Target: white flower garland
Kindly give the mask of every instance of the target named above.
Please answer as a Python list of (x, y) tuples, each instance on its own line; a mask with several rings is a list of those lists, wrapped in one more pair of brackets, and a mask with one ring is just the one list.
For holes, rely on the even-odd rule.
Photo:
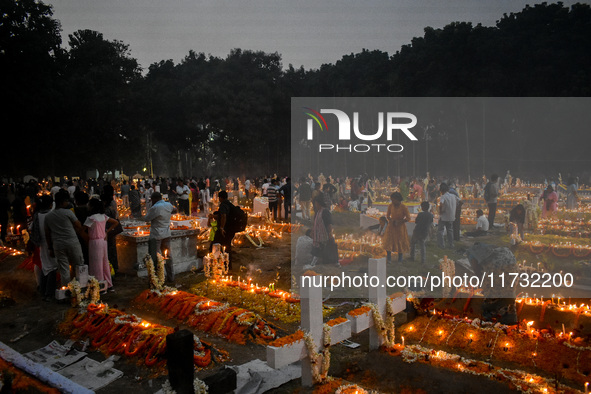
[[(525, 393), (538, 393), (542, 392), (549, 387), (553, 387), (556, 382), (550, 380), (537, 375), (533, 375), (520, 370), (515, 370), (499, 368), (495, 367), (491, 364), (486, 362), (463, 358), (459, 355), (450, 353), (440, 350), (435, 351), (429, 348), (423, 347), (419, 345), (408, 345), (402, 350), (401, 355), (404, 362), (409, 363), (414, 363), (421, 357), (426, 360), (428, 356), (438, 360), (453, 360), (458, 362), (458, 371), (465, 373), (469, 373), (478, 376), (483, 376), (491, 379), (495, 379), (495, 373), (501, 375)], [(474, 371), (468, 368), (473, 363), (481, 363), (490, 367), (493, 372), (480, 372)], [(559, 391), (568, 387), (564, 384), (558, 383), (558, 387)], [(527, 389), (523, 391), (523, 384), (527, 385)]]
[(221, 311), (229, 308), (231, 306), (227, 303), (221, 304), (217, 307), (203, 310), (200, 310), (200, 306), (207, 303), (212, 302), (210, 301), (206, 301), (204, 300), (197, 303), (194, 309), (194, 314), (196, 315), (200, 315), (213, 313)]
[(99, 282), (94, 276), (90, 276), (88, 280), (88, 284), (86, 292), (84, 296), (84, 298), (89, 299), (89, 302), (93, 304), (97, 304), (99, 302), (100, 298), (100, 286)]
[(245, 236), (252, 244), (253, 245), (258, 248), (262, 248), (264, 243), (262, 238), (259, 236), (261, 235), (257, 236), (259, 242), (258, 246), (251, 236), (247, 233), (245, 233)]
[(331, 345), (330, 332), (331, 328), (326, 322), (323, 326), (323, 348), (322, 353), (318, 352), (313, 339), (310, 333), (304, 334), (304, 338), (310, 360), (310, 361), (314, 383), (321, 383), (328, 380), (328, 372), (330, 365), (330, 343)]
[(71, 298), (76, 300), (76, 305), (73, 306), (78, 306), (82, 303), (83, 297), (83, 295), (81, 289), (80, 283), (74, 278), (71, 282), (68, 283), (68, 287), (71, 293)]
[(150, 283), (150, 287), (152, 290), (161, 291), (163, 290), (164, 280), (164, 266), (165, 262), (161, 255), (158, 252), (158, 262), (157, 273), (155, 270), (154, 263), (150, 254), (146, 254), (143, 260), (147, 270)]
[(394, 346), (395, 342), (395, 315), (393, 307), (391, 298), (387, 296), (386, 301), (386, 317), (385, 322), (379, 311), (377, 305), (373, 303), (369, 305), (372, 311), (372, 315), (375, 327), (378, 333), (382, 340), (384, 347), (390, 348)]

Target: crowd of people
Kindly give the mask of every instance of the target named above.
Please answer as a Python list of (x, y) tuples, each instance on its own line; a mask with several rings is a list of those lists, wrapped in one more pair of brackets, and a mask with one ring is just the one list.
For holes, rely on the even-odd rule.
[[(425, 263), (426, 248), (425, 243), (428, 238), (434, 223), (434, 213), (439, 214), (436, 229), (436, 240), (439, 248), (453, 249), (455, 241), (460, 239), (462, 205), (465, 198), (484, 199), (487, 209), (487, 216), (482, 208), (476, 210), (476, 226), (463, 234), (469, 237), (480, 237), (489, 234), (497, 221), (497, 207), (499, 199), (508, 188), (517, 184), (508, 171), (503, 181), (497, 174), (492, 174), (489, 180), (484, 177), (481, 182), (473, 182), (469, 191), (464, 185), (459, 189), (457, 180), (438, 180), (428, 175), (425, 179), (414, 178), (408, 179), (373, 179), (365, 175), (354, 178), (338, 178), (326, 177), (321, 174), (315, 178), (309, 175), (299, 179), (294, 188), (294, 198), (301, 211), (302, 219), (311, 221), (310, 233), (302, 237), (300, 250), (310, 250), (311, 257), (305, 260), (302, 256), (307, 253), (301, 252), (296, 258), (296, 264), (305, 264), (312, 258), (312, 266), (320, 261), (329, 264), (338, 261), (338, 252), (333, 244), (330, 209), (361, 211), (371, 207), (374, 202), (376, 185), (387, 185), (386, 189), (397, 190), (389, 196), (390, 202), (385, 215), (379, 219), (379, 224), (371, 227), (381, 238), (389, 263), (396, 255), (398, 261), (402, 261), (404, 254), (409, 254), (409, 258), (414, 261), (416, 248), (420, 250), (421, 262)], [(520, 240), (524, 239), (524, 226), (526, 219), (526, 209), (523, 204), (516, 204), (509, 212), (507, 231), (518, 234)], [(539, 196), (532, 195), (527, 198), (539, 197), (541, 203), (542, 217), (555, 215), (558, 207), (558, 196), (551, 182)], [(578, 197), (577, 193), (578, 185), (576, 178), (569, 178), (565, 199), (567, 209), (572, 209), (577, 206)], [(420, 211), (415, 219), (415, 227), (409, 240), (406, 224), (412, 219), (404, 200), (420, 203)], [(314, 209), (310, 210), (311, 201)]]

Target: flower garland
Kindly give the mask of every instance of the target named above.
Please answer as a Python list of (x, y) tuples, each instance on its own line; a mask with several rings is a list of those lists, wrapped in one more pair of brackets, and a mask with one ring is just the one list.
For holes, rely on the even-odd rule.
[(257, 248), (262, 248), (264, 243), (263, 240), (259, 234), (257, 237), (259, 244), (257, 244), (249, 234), (250, 233), (244, 233), (245, 237), (249, 240), (251, 244), (255, 246)]
[(132, 301), (135, 304), (150, 308), (158, 312), (165, 314), (167, 318), (174, 318), (190, 326), (205, 332), (216, 334), (228, 340), (242, 344), (246, 343), (247, 338), (252, 337), (258, 342), (266, 344), (268, 340), (274, 339), (276, 335), (275, 331), (261, 316), (243, 308), (235, 307), (211, 299), (180, 291), (176, 291), (160, 295), (154, 292), (146, 290)]
[(386, 297), (386, 317), (385, 322), (381, 315), (376, 304), (369, 304), (370, 309), (371, 307), (374, 324), (384, 346), (389, 348), (393, 346), (395, 342), (395, 315), (391, 299), (390, 297)]
[[(559, 370), (564, 378), (583, 383), (590, 372), (591, 360), (591, 346), (585, 343), (583, 338), (578, 337), (573, 339), (564, 335), (556, 335), (550, 330), (521, 329), (517, 326), (508, 326), (496, 323), (482, 322), (478, 319), (471, 320), (456, 318), (441, 318), (434, 320), (435, 316), (428, 317), (420, 317), (402, 327), (406, 342), (415, 341), (423, 342), (438, 346), (446, 346), (459, 349), (465, 352), (480, 356), (484, 360), (494, 359), (505, 362), (512, 362), (524, 365), (532, 365), (539, 370), (552, 374)], [(451, 332), (447, 338), (441, 335), (442, 332)]]
[(331, 327), (327, 324), (323, 324), (323, 348), (321, 353), (317, 350), (315, 342), (310, 333), (304, 334), (304, 339), (310, 360), (313, 379), (315, 383), (324, 383), (328, 378), (328, 372), (330, 365), (330, 343), (331, 345), (330, 333)]
[(100, 286), (99, 282), (94, 276), (90, 276), (88, 280), (88, 284), (86, 292), (84, 296), (84, 298), (89, 299), (90, 304), (96, 304), (99, 302), (100, 298)]
[(164, 265), (165, 261), (159, 253), (158, 256), (158, 262), (157, 273), (155, 270), (154, 263), (150, 254), (146, 254), (143, 260), (147, 270), (150, 283), (150, 287), (152, 290), (161, 291), (163, 290), (164, 280)]
[[(74, 339), (89, 338), (91, 346), (108, 355), (118, 353), (127, 357), (132, 357), (143, 359), (145, 365), (149, 367), (153, 366), (164, 367), (165, 363), (166, 336), (174, 332), (174, 328), (146, 322), (136, 315), (124, 313), (116, 309), (110, 309), (105, 305), (96, 305), (90, 304), (84, 312), (78, 313), (74, 310), (69, 314), (59, 328), (61, 333)], [(194, 362), (196, 367), (207, 367), (212, 361), (212, 346), (201, 341), (198, 337), (194, 336)], [(216, 349), (215, 353), (219, 361), (223, 361), (229, 359), (226, 353)]]
[[(579, 391), (552, 380), (544, 378), (538, 375), (531, 374), (524, 371), (498, 368), (489, 363), (471, 359), (465, 359), (458, 355), (439, 350), (435, 350), (417, 345), (409, 345), (402, 350), (401, 355), (404, 362), (409, 363), (420, 362), (427, 363), (459, 372), (472, 374), (479, 376), (483, 376), (493, 380), (504, 381), (519, 391), (527, 393), (551, 392), (570, 393), (579, 393)], [(553, 391), (556, 386), (557, 391)]]
[(71, 293), (71, 297), (73, 306), (77, 306), (80, 305), (83, 299), (83, 295), (81, 289), (80, 283), (74, 278), (71, 282), (68, 283), (68, 287)]

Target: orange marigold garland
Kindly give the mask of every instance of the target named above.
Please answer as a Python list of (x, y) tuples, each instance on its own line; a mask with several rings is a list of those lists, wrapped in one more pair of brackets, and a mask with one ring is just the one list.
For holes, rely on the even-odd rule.
[(173, 318), (201, 331), (215, 334), (237, 343), (245, 344), (249, 335), (261, 344), (276, 338), (276, 332), (262, 317), (246, 309), (232, 306), (201, 296), (181, 291), (163, 292), (158, 293), (150, 290), (145, 290), (133, 301), (139, 306), (155, 309), (169, 318)]
[[(165, 364), (166, 336), (174, 332), (173, 328), (147, 322), (135, 315), (126, 314), (116, 309), (109, 309), (91, 304), (86, 310), (78, 313), (74, 309), (68, 314), (65, 321), (60, 324), (60, 331), (69, 337), (76, 339), (89, 338), (91, 346), (108, 355), (117, 353), (136, 360), (148, 367), (156, 366), (161, 369)], [(194, 361), (196, 366), (204, 368), (211, 364), (212, 358), (211, 350), (212, 346), (201, 341), (198, 337), (194, 337)], [(223, 361), (229, 358), (225, 352), (215, 350), (219, 361)]]

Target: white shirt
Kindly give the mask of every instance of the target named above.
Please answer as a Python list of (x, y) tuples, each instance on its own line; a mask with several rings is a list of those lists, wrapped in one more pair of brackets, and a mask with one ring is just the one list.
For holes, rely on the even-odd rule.
[(451, 222), (455, 221), (455, 215), (456, 211), (457, 203), (460, 199), (458, 197), (448, 192), (440, 197), (440, 204), (443, 208), (440, 214), (440, 220), (443, 221), (451, 221)]
[[(184, 186), (177, 185), (176, 188), (176, 192), (179, 197), (179, 199), (184, 200), (188, 200), (189, 198), (190, 189), (189, 188), (187, 185), (182, 185)], [(186, 191), (186, 195), (185, 193)]]
[(487, 217), (484, 215), (482, 215), (478, 218), (476, 226), (476, 230), (488, 231), (489, 229), (489, 223)]

